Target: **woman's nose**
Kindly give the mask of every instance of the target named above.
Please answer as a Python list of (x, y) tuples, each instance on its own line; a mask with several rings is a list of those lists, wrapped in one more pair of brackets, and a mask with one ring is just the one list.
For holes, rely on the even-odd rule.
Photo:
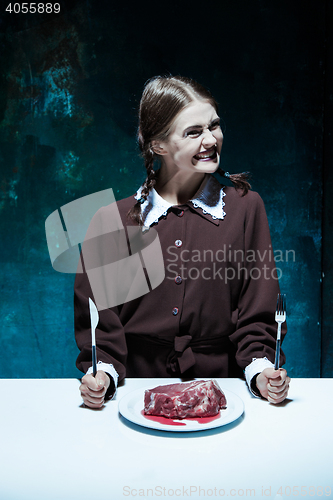
[(217, 145), (217, 140), (213, 133), (208, 129), (203, 133), (203, 135), (202, 144), (207, 148), (214, 146), (216, 143)]

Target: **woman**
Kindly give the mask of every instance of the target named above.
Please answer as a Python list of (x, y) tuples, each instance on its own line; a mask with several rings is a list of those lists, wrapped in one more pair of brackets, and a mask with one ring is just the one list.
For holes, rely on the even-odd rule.
[[(157, 231), (164, 256), (165, 278), (159, 286), (147, 294), (116, 307), (101, 310), (96, 337), (99, 363), (96, 378), (91, 375), (91, 342), (88, 297), (94, 297), (86, 274), (77, 274), (75, 286), (75, 319), (76, 339), (80, 352), (77, 362), (78, 369), (85, 372), (80, 389), (84, 403), (91, 408), (101, 407), (106, 399), (114, 394), (117, 383), (125, 377), (220, 377), (245, 376), (251, 392), (273, 403), (280, 403), (287, 397), (290, 379), (284, 369), (274, 370), (276, 327), (274, 315), (278, 286), (266, 213), (261, 198), (251, 190), (245, 174), (230, 175), (219, 167), (223, 139), (216, 101), (206, 89), (192, 80), (182, 77), (155, 77), (146, 84), (140, 104), (138, 137), (147, 172), (147, 180), (134, 196), (116, 203), (123, 225), (153, 227)], [(110, 205), (97, 213), (92, 224), (101, 227), (111, 218)], [(234, 187), (223, 187), (212, 174), (216, 172), (232, 180)], [(159, 171), (153, 168), (157, 159), (160, 163)], [(281, 352), (282, 365), (286, 359)]]

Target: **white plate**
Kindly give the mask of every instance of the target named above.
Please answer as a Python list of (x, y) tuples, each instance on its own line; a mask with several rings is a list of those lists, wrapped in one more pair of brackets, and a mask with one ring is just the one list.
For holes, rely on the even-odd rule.
[[(244, 408), (243, 400), (233, 392), (227, 390), (223, 390), (227, 400), (227, 408), (220, 410), (220, 417), (206, 422), (204, 419), (197, 420), (193, 419), (170, 420), (177, 423), (172, 425), (165, 423), (165, 424), (158, 421), (151, 420), (143, 415), (142, 411), (144, 407), (144, 388), (140, 388), (127, 394), (120, 400), (118, 408), (121, 415), (131, 422), (141, 426), (153, 429), (176, 432), (199, 431), (220, 427), (228, 424), (238, 419), (243, 414)], [(169, 421), (169, 419), (164, 420)]]

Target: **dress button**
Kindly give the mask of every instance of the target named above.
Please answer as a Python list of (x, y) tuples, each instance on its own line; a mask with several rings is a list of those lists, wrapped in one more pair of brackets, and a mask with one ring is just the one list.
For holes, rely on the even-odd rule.
[(176, 248), (177, 247), (181, 247), (182, 245), (182, 241), (180, 240), (176, 240), (175, 243)]
[(173, 307), (172, 314), (175, 316), (178, 314), (179, 310), (176, 306), (174, 309)]
[(180, 218), (181, 217), (184, 215), (184, 211), (182, 210), (180, 211), (178, 211), (177, 214)]
[(182, 283), (182, 279), (181, 276), (177, 275), (179, 276), (176, 276), (175, 281), (176, 284), (180, 284)]

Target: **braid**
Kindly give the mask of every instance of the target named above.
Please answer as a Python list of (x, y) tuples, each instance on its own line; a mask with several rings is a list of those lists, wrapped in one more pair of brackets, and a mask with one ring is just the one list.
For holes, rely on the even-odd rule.
[(147, 177), (142, 187), (141, 193), (141, 197), (129, 211), (127, 215), (135, 222), (137, 222), (141, 227), (143, 224), (141, 209), (141, 205), (146, 201), (150, 191), (156, 183), (156, 173), (153, 167), (155, 158), (153, 153), (150, 147), (146, 148), (143, 148), (139, 136), (139, 143), (142, 154), (145, 160), (145, 165), (147, 173)]
[(249, 182), (250, 174), (249, 172), (244, 172), (237, 174), (229, 174), (229, 172), (225, 172), (220, 166), (217, 170), (217, 171), (222, 177), (229, 178), (233, 184), (236, 189), (239, 189), (243, 191), (242, 196), (246, 195), (247, 193), (251, 188), (251, 186)]

